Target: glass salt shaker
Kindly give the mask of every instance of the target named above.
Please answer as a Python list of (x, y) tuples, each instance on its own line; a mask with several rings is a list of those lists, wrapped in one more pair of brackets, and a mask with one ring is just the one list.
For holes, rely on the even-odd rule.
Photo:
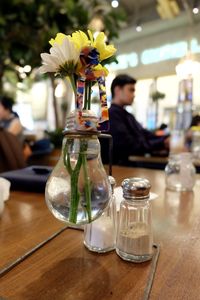
[(116, 252), (122, 259), (133, 262), (138, 263), (150, 260), (153, 254), (153, 239), (152, 226), (151, 205), (149, 201), (150, 190), (151, 186), (149, 180), (142, 178), (129, 178), (122, 181), (123, 195), (124, 199), (122, 201), (120, 205), (119, 220), (116, 243)]
[(109, 203), (108, 206), (100, 217), (94, 221), (84, 226), (84, 245), (91, 251), (100, 253), (104, 253), (112, 250), (115, 249), (116, 235), (116, 203), (114, 193), (114, 188), (116, 183), (114, 178), (111, 176), (109, 176), (109, 181), (111, 185), (112, 191), (112, 195)]
[(192, 158), (192, 154), (188, 152), (184, 153), (170, 155), (168, 163), (165, 168), (165, 173), (166, 187), (169, 189), (179, 191), (190, 191), (193, 189), (195, 182), (196, 174), (196, 170), (193, 164)]

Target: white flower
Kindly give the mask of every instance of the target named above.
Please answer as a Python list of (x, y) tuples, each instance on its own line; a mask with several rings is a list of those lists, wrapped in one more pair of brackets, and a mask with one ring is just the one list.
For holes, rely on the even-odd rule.
[(66, 76), (70, 75), (75, 72), (75, 70), (79, 57), (80, 53), (79, 52), (72, 42), (66, 37), (63, 40), (62, 44), (59, 44), (55, 42), (51, 48), (50, 49), (50, 54), (46, 53), (42, 53), (41, 56), (42, 60), (42, 64), (43, 64), (39, 69), (41, 73), (52, 72), (58, 73), (62, 75)]

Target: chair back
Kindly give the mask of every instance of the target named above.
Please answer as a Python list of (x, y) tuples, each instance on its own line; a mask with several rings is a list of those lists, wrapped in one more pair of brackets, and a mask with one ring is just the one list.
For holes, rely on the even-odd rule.
[(22, 145), (16, 136), (9, 132), (3, 129), (0, 129), (0, 172), (24, 168), (26, 165), (23, 153), (23, 147)]

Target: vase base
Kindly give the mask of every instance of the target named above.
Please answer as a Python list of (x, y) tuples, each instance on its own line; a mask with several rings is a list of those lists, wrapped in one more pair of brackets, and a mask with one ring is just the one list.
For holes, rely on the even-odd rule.
[[(77, 221), (73, 222), (70, 219), (70, 208), (66, 206), (53, 204), (50, 208), (51, 211), (56, 218), (61, 221), (68, 225), (70, 226), (68, 227), (76, 227), (80, 226), (85, 225), (98, 218), (100, 214), (101, 214), (99, 210), (95, 209), (92, 210), (91, 215), (91, 221), (88, 220), (86, 212), (85, 212), (82, 210), (78, 210), (76, 220)], [(102, 209), (103, 211), (103, 208)]]

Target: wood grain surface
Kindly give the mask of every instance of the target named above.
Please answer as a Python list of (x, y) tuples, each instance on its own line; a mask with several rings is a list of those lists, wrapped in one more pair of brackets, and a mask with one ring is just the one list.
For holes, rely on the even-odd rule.
[[(97, 299), (123, 299), (127, 300), (142, 299), (150, 270), (151, 262), (137, 264), (125, 262), (116, 255), (115, 251), (105, 254), (92, 253), (83, 246), (83, 231), (67, 229), (11, 270), (0, 279), (0, 296), (6, 299), (62, 299), (92, 300)], [(200, 299), (200, 287), (199, 283), (200, 265), (200, 178), (198, 174), (193, 192), (174, 192), (166, 190), (164, 172), (155, 170), (133, 168), (113, 167), (113, 174), (119, 186), (124, 178), (136, 176), (148, 178), (152, 185), (151, 191), (158, 194), (158, 198), (152, 201), (154, 241), (160, 244), (161, 250), (156, 273), (150, 296), (150, 299), (183, 299), (192, 300)], [(12, 192), (11, 197), (7, 202), (4, 212), (0, 220), (0, 238), (1, 268), (20, 255), (66, 225), (56, 220), (49, 212), (44, 201), (44, 195), (19, 192)]]

